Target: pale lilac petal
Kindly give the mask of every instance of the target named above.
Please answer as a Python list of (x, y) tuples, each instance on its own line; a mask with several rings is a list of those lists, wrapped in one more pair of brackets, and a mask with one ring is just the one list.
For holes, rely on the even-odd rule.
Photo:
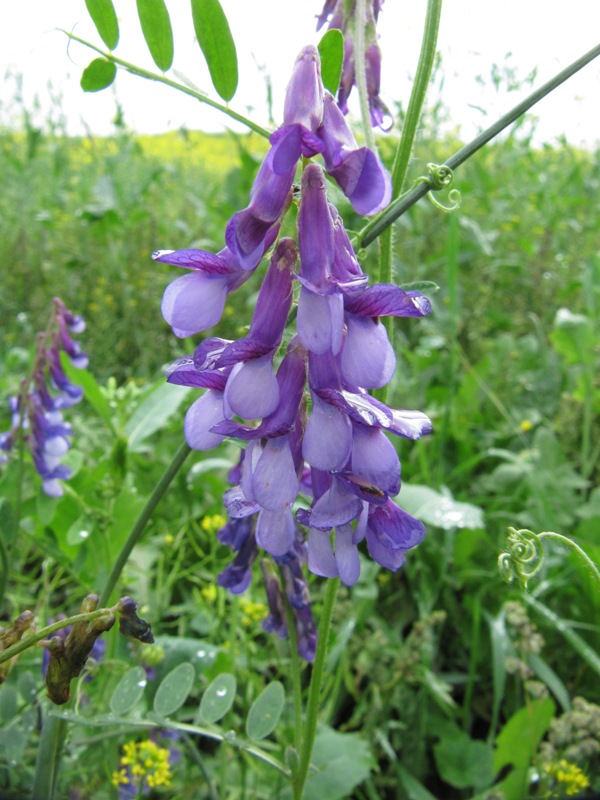
[(252, 483), (253, 497), (262, 507), (271, 510), (278, 510), (292, 503), (297, 495), (298, 481), (290, 448), (288, 435), (267, 440), (265, 445), (253, 471)]
[(310, 351), (320, 354), (331, 352), (335, 355), (340, 351), (343, 328), (343, 296), (339, 293), (324, 295), (314, 293), (302, 286), (298, 307), (297, 322), (298, 335), (303, 345)]
[(368, 530), (375, 534), (382, 545), (387, 548), (407, 550), (416, 546), (422, 542), (425, 534), (425, 527), (421, 521), (413, 517), (395, 504), (392, 500), (388, 500), (385, 506), (372, 510), (369, 515)]
[(240, 486), (235, 486), (225, 492), (223, 496), (223, 504), (229, 516), (234, 519), (244, 518), (255, 514), (260, 511), (260, 506), (253, 501), (248, 499)]
[(324, 90), (321, 77), (320, 60), (317, 48), (312, 45), (307, 45), (300, 52), (295, 62), (291, 78), (287, 87), (284, 104), (284, 125), (299, 124), (314, 132), (321, 122), (323, 111)]
[(336, 527), (335, 540), (335, 557), (341, 581), (348, 586), (352, 586), (358, 579), (360, 575), (360, 561), (357, 547), (353, 542), (353, 533), (350, 524)]
[(275, 510), (263, 509), (259, 514), (256, 527), (256, 538), (257, 544), (274, 557), (282, 556), (289, 552), (293, 545), (295, 526), (294, 520), (290, 509), (286, 508)]
[(352, 475), (346, 476), (350, 481), (356, 477), (388, 494), (396, 495), (400, 489), (400, 462), (397, 454), (391, 442), (381, 430), (355, 424), (352, 449)]
[(370, 389), (383, 387), (390, 381), (395, 371), (396, 361), (394, 352), (388, 338), (386, 329), (380, 322), (367, 317), (360, 317), (346, 314), (347, 330), (343, 348), (341, 366), (344, 379), (350, 384)]
[(338, 480), (333, 480), (331, 487), (315, 503), (310, 512), (310, 526), (326, 530), (340, 525), (347, 524), (358, 517), (362, 509), (362, 502), (355, 496)]
[(323, 471), (341, 470), (347, 463), (351, 451), (352, 439), (352, 427), (349, 418), (341, 411), (313, 394), (313, 404), (304, 435), (302, 450), (304, 459), (312, 466)]
[(397, 571), (404, 563), (406, 559), (404, 550), (395, 550), (389, 549), (383, 546), (377, 536), (369, 529), (367, 529), (367, 547), (371, 558), (382, 566), (393, 571)]
[(183, 338), (207, 329), (219, 322), (222, 314), (228, 291), (227, 282), (221, 278), (211, 278), (200, 272), (194, 272), (180, 277), (167, 286), (163, 296), (161, 309), (164, 319), (171, 325), (176, 336)]
[(223, 419), (223, 392), (208, 390), (205, 394), (193, 403), (186, 413), (184, 428), (187, 443), (194, 450), (206, 450), (211, 449), (219, 445), (225, 437), (211, 432), (211, 428), (218, 422)]
[(322, 577), (333, 578), (338, 576), (338, 567), (332, 551), (330, 533), (312, 528), (308, 532), (308, 567), (311, 572)]
[(225, 416), (229, 418), (232, 413), (249, 420), (263, 418), (274, 412), (279, 403), (279, 386), (273, 369), (272, 356), (268, 355), (261, 358), (239, 363), (231, 371), (224, 394)]
[(58, 498), (64, 495), (64, 490), (59, 480), (55, 479), (42, 480), (42, 489), (46, 495), (51, 497)]

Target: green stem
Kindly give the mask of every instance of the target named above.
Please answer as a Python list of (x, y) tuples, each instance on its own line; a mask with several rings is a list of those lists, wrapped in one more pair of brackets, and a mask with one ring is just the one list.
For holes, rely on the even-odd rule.
[(139, 540), (155, 508), (167, 490), (170, 484), (191, 451), (188, 445), (184, 442), (180, 447), (172, 461), (155, 487), (150, 497), (128, 536), (116, 560), (100, 595), (99, 602), (100, 607), (106, 605), (120, 577), (122, 571), (134, 547)]
[(93, 50), (109, 61), (133, 74), (143, 78), (164, 84), (192, 97), (200, 102), (210, 106), (241, 123), (258, 134), (268, 139), (271, 135), (268, 131), (242, 115), (234, 111), (227, 106), (210, 99), (204, 94), (185, 85), (172, 80), (163, 75), (146, 70), (119, 58), (110, 53), (103, 50), (67, 31), (59, 29), (71, 40), (76, 41)]
[(303, 744), (298, 771), (293, 784), (293, 794), (294, 800), (302, 800), (304, 787), (308, 774), (316, 733), (325, 660), (333, 612), (338, 585), (338, 579), (328, 579), (326, 592), (318, 634), (318, 643), (311, 678), (307, 705)]
[(355, 76), (359, 99), (362, 126), (367, 146), (376, 153), (376, 145), (370, 115), (366, 76), (366, 38), (365, 34), (367, 13), (366, 0), (357, 0), (355, 9), (354, 20), (355, 31), (354, 44)]
[(561, 534), (554, 532), (546, 531), (538, 534), (538, 539), (552, 539), (561, 543), (571, 548), (582, 559), (591, 575), (597, 583), (598, 588), (600, 591), (600, 571), (598, 568), (583, 549), (571, 539)]
[[(598, 45), (563, 70), (504, 115), (499, 120), (476, 137), (444, 162), (449, 168), (454, 170), (547, 95), (585, 66), (600, 55), (600, 45)], [(357, 235), (358, 247), (365, 247), (381, 235), (390, 225), (430, 191), (431, 185), (421, 182), (404, 196), (394, 201), (379, 215), (375, 217)]]
[[(291, 664), (291, 674), (290, 679), (292, 684), (294, 701), (294, 740), (296, 751), (299, 757), (302, 741), (302, 698), (301, 673), (301, 664), (298, 652), (298, 646), (297, 637), (292, 607), (287, 594), (284, 592), (286, 615), (290, 650)], [(282, 587), (285, 587), (285, 578), (282, 568), (279, 566), (279, 574)]]
[(422, 44), (416, 73), (404, 122), (402, 134), (395, 156), (392, 171), (392, 197), (396, 198), (400, 193), (405, 180), (411, 154), (433, 68), (435, 59), (442, 4), (442, 0), (428, 0)]
[[(442, 0), (428, 0), (423, 36), (418, 64), (401, 137), (395, 156), (392, 171), (392, 198), (398, 198), (405, 180), (407, 169), (432, 72), (436, 52)], [(393, 249), (392, 228), (390, 224), (383, 234), (380, 241), (380, 257), (378, 283), (394, 283), (393, 266)], [(390, 343), (394, 347), (394, 317), (388, 316), (384, 321)], [(385, 403), (387, 397), (387, 386), (376, 396)]]
[(25, 650), (50, 636), (56, 631), (71, 625), (81, 622), (88, 622), (111, 612), (113, 609), (101, 608), (91, 612), (78, 614), (67, 618), (62, 619), (42, 629), (33, 634), (27, 636), (5, 650), (0, 651), (0, 664), (11, 659)]
[(37, 754), (35, 774), (31, 800), (50, 800), (55, 796), (55, 792), (63, 745), (66, 737), (67, 725), (65, 720), (50, 713), (50, 706), (44, 712), (42, 732)]
[[(184, 442), (167, 468), (155, 488), (127, 538), (112, 569), (100, 596), (99, 603), (101, 607), (106, 605), (132, 550), (139, 540), (155, 508), (180, 468), (191, 451), (188, 445)], [(46, 714), (43, 724), (38, 754), (44, 752), (44, 757), (38, 756), (34, 786), (38, 794), (34, 794), (33, 800), (53, 800), (62, 751), (62, 747), (66, 736), (67, 719)], [(98, 612), (91, 612), (98, 616)]]

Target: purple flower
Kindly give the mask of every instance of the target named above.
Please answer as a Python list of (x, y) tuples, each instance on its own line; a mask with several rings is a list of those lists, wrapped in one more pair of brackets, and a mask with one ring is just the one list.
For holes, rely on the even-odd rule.
[(323, 155), (327, 172), (334, 178), (357, 212), (366, 215), (376, 214), (388, 205), (391, 199), (391, 180), (377, 155), (367, 147), (358, 148), (356, 141), (332, 95), (326, 95), (322, 130), (321, 134), (325, 147)]
[[(46, 332), (38, 336), (35, 360), (30, 376), (22, 381), (19, 396), (8, 399), (11, 412), (11, 429), (0, 435), (0, 449), (6, 453), (10, 452), (21, 435), (28, 446), (35, 467), (42, 480), (42, 489), (48, 496), (59, 497), (64, 493), (60, 482), (71, 477), (71, 469), (60, 462), (71, 446), (72, 428), (63, 419), (62, 410), (81, 401), (83, 394), (81, 387), (72, 384), (65, 374), (61, 360), (61, 349), (67, 355), (75, 367), (80, 368), (87, 366), (88, 358), (81, 350), (79, 343), (72, 339), (70, 333), (80, 333), (86, 328), (83, 318), (71, 313), (59, 298), (54, 298), (52, 314)], [(3, 456), (2, 461), (6, 461), (7, 457)]]
[(187, 249), (177, 251), (165, 250), (156, 251), (152, 256), (154, 260), (192, 270), (192, 272), (177, 279), (168, 285), (164, 293), (162, 303), (162, 314), (166, 321), (171, 325), (176, 336), (183, 338), (210, 328), (220, 320), (228, 293), (238, 288), (249, 278), (251, 273), (243, 270), (230, 250), (226, 248), (216, 255), (203, 250)]
[(252, 565), (257, 555), (258, 551), (253, 531), (253, 520), (251, 516), (234, 519), (230, 519), (226, 524), (217, 534), (217, 539), (231, 548), (236, 554), (232, 563), (218, 575), (217, 584), (229, 590), (233, 594), (242, 594), (250, 585), (252, 574)]
[[(340, 29), (344, 35), (344, 59), (338, 97), (338, 105), (344, 115), (348, 113), (348, 98), (356, 82), (354, 48), (354, 25), (355, 3), (344, 0), (326, 0), (322, 12), (318, 17), (317, 30), (321, 28), (329, 18), (328, 29)], [(389, 111), (379, 96), (380, 90), (381, 54), (377, 41), (376, 27), (383, 0), (374, 0), (366, 9), (365, 30), (367, 41), (365, 57), (365, 73), (371, 121), (372, 126), (387, 131), (392, 127), (393, 121)]]

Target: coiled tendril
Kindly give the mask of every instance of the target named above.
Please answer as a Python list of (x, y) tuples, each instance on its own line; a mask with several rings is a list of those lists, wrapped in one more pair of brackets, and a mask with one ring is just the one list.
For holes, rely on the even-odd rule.
[(461, 193), (456, 189), (451, 189), (448, 194), (450, 205), (446, 206), (439, 201), (432, 193), (436, 191), (440, 191), (449, 187), (453, 181), (454, 175), (452, 169), (446, 165), (438, 165), (431, 162), (427, 164), (427, 175), (418, 177), (413, 188), (420, 183), (426, 183), (430, 188), (429, 199), (437, 208), (447, 213), (457, 210), (461, 204)]
[(528, 581), (537, 574), (542, 567), (545, 555), (542, 539), (550, 539), (557, 540), (571, 549), (579, 556), (591, 576), (597, 583), (600, 589), (600, 571), (583, 549), (572, 540), (561, 534), (549, 531), (545, 531), (538, 534), (526, 529), (516, 530), (510, 526), (508, 530), (507, 551), (501, 554), (498, 559), (498, 568), (503, 578), (510, 583), (517, 578), (523, 590), (527, 589)]
[(510, 583), (517, 579), (523, 590), (527, 589), (528, 581), (541, 569), (544, 559), (544, 550), (540, 536), (527, 529), (516, 530), (510, 526), (507, 541), (507, 552), (502, 553), (498, 559), (498, 567), (503, 578)]

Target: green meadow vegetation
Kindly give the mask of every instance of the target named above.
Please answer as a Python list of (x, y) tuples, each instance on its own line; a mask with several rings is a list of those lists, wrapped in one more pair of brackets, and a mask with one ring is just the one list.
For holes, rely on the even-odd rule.
[[(387, 399), (392, 407), (423, 409), (434, 421), (433, 435), (400, 445), (404, 484), (397, 502), (427, 525), (427, 536), (396, 575), (365, 559), (358, 584), (340, 588), (330, 645), (315, 759), (336, 758), (307, 785), (306, 798), (373, 800), (517, 800), (574, 795), (587, 784), (600, 792), (600, 594), (583, 559), (559, 542), (546, 539), (544, 563), (526, 588), (503, 581), (497, 564), (510, 528), (564, 533), (600, 564), (600, 385), (600, 257), (597, 212), (600, 187), (600, 151), (581, 151), (564, 141), (534, 147), (532, 126), (525, 122), (457, 169), (454, 185), (462, 195), (461, 209), (446, 214), (424, 199), (394, 225), (394, 276), (399, 283), (434, 282), (433, 313), (425, 320), (394, 320), (398, 368)], [(68, 417), (77, 434), (66, 460), (74, 472), (61, 499), (44, 497), (33, 469), (9, 462), (0, 471), (0, 498), (13, 498), (22, 482), (18, 531), (7, 503), (0, 499), (5, 573), (0, 619), (7, 621), (29, 608), (46, 624), (59, 613), (76, 613), (85, 594), (99, 592), (134, 521), (182, 441), (182, 419), (196, 391), (164, 383), (164, 367), (198, 343), (176, 339), (160, 315), (160, 295), (179, 270), (151, 261), (152, 250), (191, 247), (221, 250), (225, 221), (244, 205), (266, 146), (256, 135), (175, 132), (160, 136), (136, 136), (120, 121), (112, 138), (68, 138), (58, 124), (35, 125), (27, 112), (21, 130), (0, 130), (0, 259), (1, 431), (11, 426), (7, 400), (30, 367), (37, 332), (44, 327), (51, 298), (57, 295), (88, 324), (79, 339), (91, 358), (88, 369), (68, 373), (84, 390), (84, 401)], [(214, 576), (230, 562), (231, 552), (214, 538), (225, 517), (221, 498), (238, 451), (232, 443), (212, 453), (192, 453), (157, 510), (123, 574), (119, 593), (134, 595), (155, 633), (155, 645), (127, 645), (111, 632), (104, 660), (77, 683), (60, 779), (61, 797), (112, 798), (124, 745), (141, 737), (158, 720), (181, 734), (167, 796), (182, 798), (287, 798), (286, 781), (267, 764), (270, 753), (282, 757), (292, 738), (288, 643), (262, 632), (266, 601), (258, 564), (252, 588), (237, 598), (216, 586)], [(39, 735), (38, 714), (44, 695), (40, 649), (30, 647), (15, 663), (0, 691), (0, 793), (18, 799), (31, 784)], [(253, 733), (247, 712), (267, 684), (280, 680), (286, 692), (276, 740)], [(217, 334), (230, 339), (244, 335), (265, 265), (229, 301)], [(411, 160), (409, 183), (457, 149), (457, 139), (434, 136), (425, 124)], [(172, 669), (191, 662), (198, 680), (178, 706)], [(362, 224), (345, 200), (330, 190), (350, 231)], [(317, 619), (324, 591), (321, 579), (310, 576)], [(258, 740), (266, 759), (249, 758), (244, 737)], [(360, 255), (366, 271), (377, 257), (376, 242)], [(380, 138), (382, 157), (392, 158), (393, 145)], [(234, 678), (220, 690), (213, 682), (224, 674)]]

